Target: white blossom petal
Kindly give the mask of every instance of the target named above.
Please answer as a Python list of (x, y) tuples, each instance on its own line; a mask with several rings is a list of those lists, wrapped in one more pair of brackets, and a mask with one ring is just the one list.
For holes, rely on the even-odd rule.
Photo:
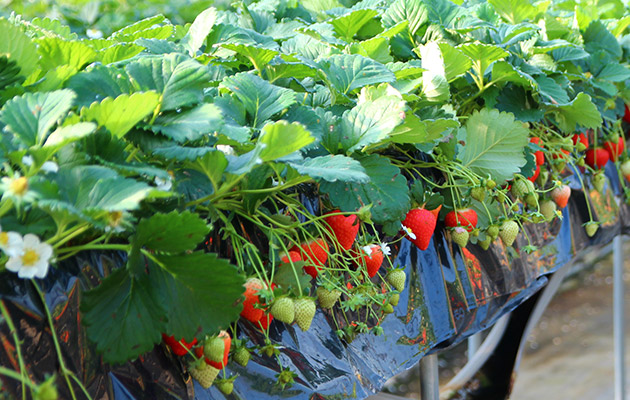
[(387, 243), (380, 243), (380, 247), (383, 254), (387, 256), (390, 256), (391, 254), (391, 250)]
[(402, 228), (410, 239), (414, 240), (416, 239), (416, 236), (411, 229), (401, 224), (401, 226)]
[(34, 161), (33, 157), (30, 155), (26, 155), (22, 157), (22, 163), (27, 166), (29, 166), (29, 167), (33, 165)]
[(52, 161), (47, 161), (42, 165), (41, 170), (47, 173), (57, 173), (59, 169), (58, 164)]
[(373, 246), (369, 245), (367, 246), (363, 246), (362, 249), (368, 256), (371, 256), (372, 252), (372, 248), (371, 247)]

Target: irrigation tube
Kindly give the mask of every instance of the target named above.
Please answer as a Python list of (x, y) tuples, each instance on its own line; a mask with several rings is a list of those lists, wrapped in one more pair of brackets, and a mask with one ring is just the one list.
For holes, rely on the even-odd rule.
[(613, 288), (613, 321), (614, 339), (615, 391), (615, 400), (623, 400), (625, 395), (625, 362), (624, 313), (624, 283), (623, 276), (624, 264), (623, 259), (622, 236), (616, 236), (613, 242), (613, 277), (614, 281)]
[(432, 354), (422, 358), (419, 364), (420, 368), (421, 390), (421, 400), (439, 400), (439, 380), (438, 359), (437, 354)]

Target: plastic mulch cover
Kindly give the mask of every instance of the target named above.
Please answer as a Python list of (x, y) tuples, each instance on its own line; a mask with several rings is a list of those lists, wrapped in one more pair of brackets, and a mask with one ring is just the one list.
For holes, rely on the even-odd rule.
[[(335, 334), (336, 326), (331, 315), (319, 310), (309, 331), (303, 332), (297, 328), (273, 321), (270, 330), (271, 339), (280, 344), (282, 362), (298, 375), (292, 387), (282, 390), (275, 384), (279, 366), (274, 359), (253, 354), (247, 369), (230, 362), (227, 375), (239, 374), (231, 399), (341, 399), (349, 397), (362, 399), (379, 390), (387, 379), (415, 365), (423, 355), (462, 340), (466, 337), (493, 324), (498, 318), (513, 309), (546, 284), (545, 275), (568, 263), (581, 251), (588, 247), (609, 242), (613, 237), (630, 229), (630, 214), (626, 206), (619, 206), (614, 193), (619, 189), (615, 177), (609, 173), (612, 183), (604, 196), (596, 192), (583, 193), (576, 182), (572, 183), (573, 191), (569, 205), (563, 211), (563, 221), (526, 226), (527, 236), (539, 249), (529, 255), (519, 250), (529, 243), (522, 232), (513, 248), (505, 249), (498, 239), (487, 252), (472, 244), (462, 251), (445, 238), (439, 228), (428, 250), (422, 252), (405, 240), (394, 250), (397, 262), (406, 267), (407, 285), (394, 312), (383, 321), (384, 335), (361, 334), (349, 344), (340, 341)], [(222, 399), (226, 397), (213, 387), (205, 391), (184, 372), (179, 360), (160, 345), (136, 361), (117, 366), (106, 366), (87, 339), (77, 311), (82, 290), (96, 285), (101, 277), (124, 263), (123, 255), (115, 253), (104, 254), (84, 253), (52, 270), (42, 284), (48, 306), (52, 310), (62, 352), (69, 367), (75, 370), (95, 399)], [(23, 340), (22, 353), (36, 381), (42, 381), (45, 375), (56, 371), (57, 357), (41, 304), (29, 281), (6, 274), (0, 284), (0, 294)], [(0, 330), (3, 346), (0, 352), (0, 365), (19, 369), (14, 354), (14, 343), (4, 322)], [(593, 238), (588, 238), (581, 224), (588, 221), (585, 199), (589, 198), (597, 219), (607, 221)], [(241, 323), (240, 336), (248, 338), (251, 346), (264, 344), (262, 335), (251, 326)], [(2, 387), (16, 396), (20, 393), (15, 381), (5, 379)], [(69, 398), (65, 385), (59, 381), (60, 398)]]

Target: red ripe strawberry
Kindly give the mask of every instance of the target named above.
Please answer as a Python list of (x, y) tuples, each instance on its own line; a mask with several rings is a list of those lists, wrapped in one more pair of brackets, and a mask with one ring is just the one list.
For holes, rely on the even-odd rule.
[(630, 109), (626, 103), (625, 107), (625, 111), (623, 119), (625, 122), (630, 123)]
[(571, 194), (571, 188), (567, 185), (561, 185), (556, 187), (552, 190), (550, 194), (552, 198), (559, 208), (563, 208), (567, 205), (569, 198)]
[(365, 267), (369, 277), (371, 278), (375, 276), (380, 268), (382, 264), (384, 259), (384, 255), (380, 246), (375, 244), (374, 244), (361, 248), (360, 253), (361, 260), (358, 262)]
[(463, 226), (469, 233), (477, 226), (478, 218), (476, 212), (472, 209), (467, 208), (458, 211), (456, 215), (455, 210), (448, 213), (445, 218), (445, 225), (448, 227), (454, 228), (458, 226)]
[[(587, 149), (589, 145), (587, 136), (583, 133), (578, 133), (580, 134), (574, 134), (572, 139), (573, 141), (574, 146), (576, 146), (578, 151), (583, 151)], [(582, 145), (578, 145), (579, 142)]]
[(567, 157), (570, 153), (571, 152), (565, 149), (560, 149), (560, 150), (562, 154), (553, 154), (552, 157), (554, 159), (567, 159)]
[(169, 336), (162, 332), (162, 337), (165, 344), (169, 346), (175, 355), (180, 356), (186, 355), (189, 350), (197, 343), (197, 339), (195, 337), (191, 342), (187, 342), (182, 338), (180, 341), (176, 340), (174, 336)]
[(299, 252), (294, 251), (290, 251), (287, 253), (281, 253), (280, 256), (281, 261), (286, 264), (290, 262), (295, 262), (302, 261), (302, 258)]
[(256, 327), (263, 331), (267, 329), (274, 318), (271, 314), (266, 314), (266, 312), (256, 324)]
[(538, 177), (540, 173), (540, 165), (537, 165), (535, 170), (532, 176), (528, 177), (527, 179), (531, 181), (531, 182), (535, 182)]
[[(544, 164), (545, 159), (543, 151), (539, 150), (533, 153), (536, 159), (536, 165), (540, 165)], [(530, 142), (536, 144), (541, 147), (543, 147), (542, 143), (539, 137), (534, 137), (530, 139)]]
[(333, 215), (325, 218), (326, 223), (330, 226), (333, 234), (341, 247), (345, 250), (349, 250), (352, 246), (357, 236), (360, 226), (357, 215), (343, 216), (345, 215)]
[(419, 249), (425, 251), (428, 247), (436, 226), (437, 219), (432, 212), (422, 208), (415, 208), (408, 212), (402, 224), (405, 228), (409, 229), (412, 233), (406, 232), (409, 238)]
[[(217, 369), (222, 369), (228, 364), (228, 357), (231, 345), (231, 338), (226, 331), (221, 331), (217, 337), (209, 340), (203, 348), (203, 354), (205, 355), (207, 363)], [(222, 354), (216, 354), (218, 349), (222, 350)], [(221, 344), (222, 341), (222, 346), (216, 346)]]
[(328, 245), (324, 240), (320, 238), (321, 239), (311, 240), (289, 249), (292, 251), (299, 252), (303, 260), (308, 263), (303, 268), (305, 272), (314, 278), (318, 276), (318, 272), (328, 259), (329, 249)]
[(263, 310), (253, 306), (260, 303), (259, 298), (257, 294), (259, 290), (263, 289), (263, 282), (256, 278), (251, 278), (246, 281), (245, 285), (245, 290), (244, 295), (245, 299), (243, 303), (243, 309), (239, 315), (244, 318), (253, 323), (257, 323), (261, 319), (263, 315)]
[(610, 159), (610, 156), (607, 150), (600, 148), (595, 149), (590, 149), (586, 151), (586, 155), (585, 160), (588, 165), (595, 169), (599, 169), (604, 167)]
[(608, 141), (604, 143), (604, 147), (609, 154), (611, 161), (617, 161), (618, 157), (624, 152), (625, 148), (625, 142), (623, 137), (619, 137), (616, 143), (613, 141)]

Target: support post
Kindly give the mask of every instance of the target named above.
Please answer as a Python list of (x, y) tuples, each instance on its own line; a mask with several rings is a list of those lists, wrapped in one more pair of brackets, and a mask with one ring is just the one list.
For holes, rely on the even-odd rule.
[(421, 359), (419, 364), (420, 368), (421, 390), (421, 400), (439, 400), (439, 380), (438, 359), (437, 354), (433, 354), (425, 356)]
[(478, 351), (480, 346), (482, 342), (481, 333), (478, 332), (468, 338), (467, 345), (468, 343), (468, 360), (471, 360), (477, 351)]
[(614, 340), (615, 388), (615, 400), (625, 400), (625, 363), (624, 300), (624, 286), (623, 275), (624, 269), (622, 241), (621, 235), (614, 238), (613, 245), (613, 319)]

